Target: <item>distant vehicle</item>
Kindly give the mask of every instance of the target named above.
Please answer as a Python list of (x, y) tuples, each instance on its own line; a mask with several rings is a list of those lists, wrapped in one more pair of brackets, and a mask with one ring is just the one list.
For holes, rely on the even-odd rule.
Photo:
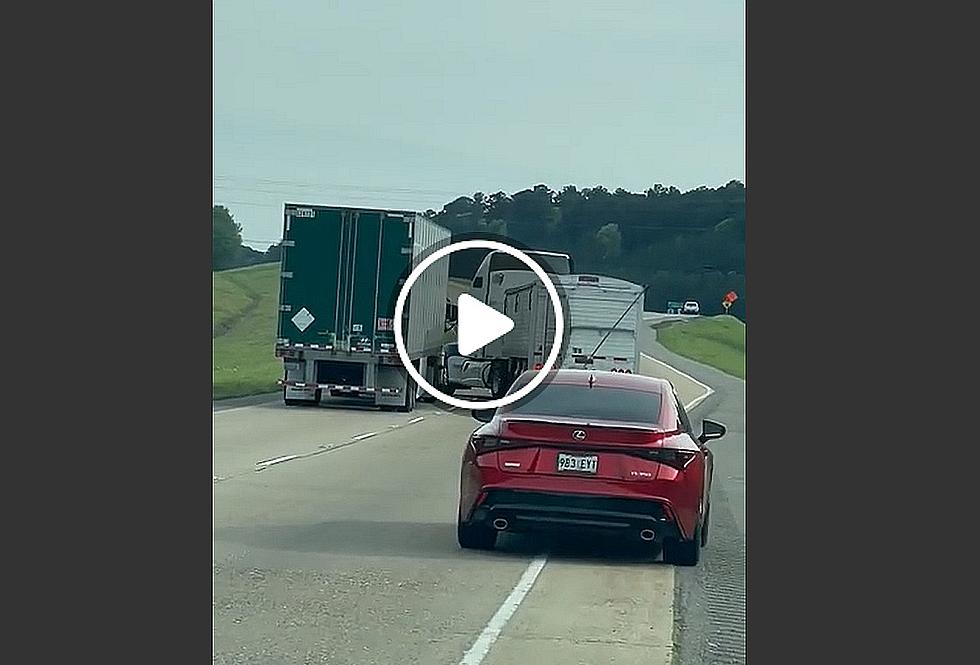
[(680, 314), (683, 307), (683, 303), (676, 301), (668, 301), (665, 310), (667, 314)]
[[(287, 405), (320, 402), (323, 396), (359, 398), (376, 406), (412, 411), (419, 391), (400, 361), (394, 342), (394, 305), (402, 280), (429, 247), (449, 240), (450, 232), (416, 212), (294, 204), (284, 205), (284, 232), (281, 253), (281, 274), (276, 355), (284, 362), (283, 397)], [(448, 257), (437, 262), (423, 273), (412, 292), (423, 295), (409, 298), (403, 332), (406, 349), (417, 370), (431, 382), (438, 376), (441, 345), (444, 339), (447, 311)]]
[[(636, 336), (642, 324), (642, 286), (617, 278), (589, 274), (553, 275), (565, 315), (564, 348), (566, 352), (558, 357), (554, 368), (587, 368), (599, 371), (634, 373), (638, 371), (639, 353)], [(452, 390), (464, 388), (489, 388), (494, 399), (502, 397), (516, 377), (526, 370), (542, 367), (551, 350), (555, 332), (554, 310), (547, 290), (540, 280), (534, 279), (528, 283), (506, 290), (500, 311), (514, 321), (514, 329), (499, 340), (493, 349), (486, 347), (472, 357), (458, 356), (458, 345), (447, 345), (445, 352), (445, 385)]]
[(684, 314), (699, 314), (699, 303), (696, 301), (686, 301), (683, 306), (681, 313)]
[[(493, 549), (499, 533), (556, 530), (577, 533), (619, 533), (662, 549), (665, 563), (694, 566), (708, 540), (713, 457), (705, 442), (725, 435), (724, 425), (704, 419), (701, 434), (697, 436), (670, 382), (640, 375), (565, 369), (551, 372), (549, 378), (534, 396), (498, 410), (474, 410), (473, 417), (484, 423), (470, 435), (462, 457), (457, 525), (458, 544), (467, 549)], [(510, 392), (518, 391), (535, 375), (528, 371), (515, 382)]]

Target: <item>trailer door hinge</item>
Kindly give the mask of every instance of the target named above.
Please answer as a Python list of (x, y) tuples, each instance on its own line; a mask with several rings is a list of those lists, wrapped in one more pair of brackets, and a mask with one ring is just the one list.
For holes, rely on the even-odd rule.
[(291, 279), (293, 276), (293, 272), (289, 271), (285, 271), (281, 272), (281, 278), (284, 279)]
[(291, 305), (287, 304), (284, 304), (280, 306), (280, 311), (283, 312), (290, 312), (291, 310)]
[(294, 247), (295, 245), (295, 241), (293, 240), (283, 240), (279, 243), (281, 247)]

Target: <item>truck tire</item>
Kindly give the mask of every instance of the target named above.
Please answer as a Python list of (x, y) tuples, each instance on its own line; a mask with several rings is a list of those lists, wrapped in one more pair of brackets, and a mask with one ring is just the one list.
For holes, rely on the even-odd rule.
[(509, 387), (508, 375), (506, 369), (498, 363), (494, 363), (491, 367), (489, 374), (487, 383), (492, 395), (493, 399), (499, 399), (505, 395)]
[[(437, 363), (437, 359), (429, 357), (425, 377), (429, 384), (438, 389), (441, 375), (440, 369)], [(416, 400), (425, 403), (432, 403), (436, 399), (420, 386), (416, 386)]]

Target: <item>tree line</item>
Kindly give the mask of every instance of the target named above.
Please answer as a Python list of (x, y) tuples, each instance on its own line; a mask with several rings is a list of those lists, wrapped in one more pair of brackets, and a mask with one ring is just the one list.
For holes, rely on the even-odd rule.
[[(620, 189), (611, 192), (602, 186), (580, 189), (570, 185), (556, 191), (543, 184), (509, 195), (503, 192), (462, 196), (446, 204), (440, 211), (428, 210), (426, 215), (458, 236), (512, 239), (525, 248), (565, 252), (572, 256), (576, 272), (590, 272), (618, 277), (648, 286), (645, 308), (662, 311), (668, 301), (698, 300), (703, 314), (723, 313), (722, 298), (731, 290), (740, 296), (729, 312), (745, 320), (745, 185), (735, 180), (716, 188), (700, 187), (686, 192), (658, 184), (639, 194)], [(241, 244), (241, 229), (225, 206), (214, 205), (213, 210), (213, 266), (215, 270), (280, 260), (278, 244), (261, 253)], [(478, 253), (452, 255), (450, 273), (457, 277), (471, 277), (483, 254)]]
[(264, 263), (280, 261), (280, 248), (278, 244), (271, 245), (264, 253), (242, 244), (242, 228), (234, 219), (232, 213), (223, 205), (213, 205), (212, 214), (212, 229), (213, 233), (212, 248), (212, 270), (222, 270)]
[[(618, 277), (648, 286), (645, 308), (662, 311), (668, 301), (698, 300), (703, 314), (723, 313), (722, 299), (731, 290), (739, 296), (730, 312), (745, 320), (745, 185), (734, 180), (719, 188), (700, 187), (687, 192), (657, 184), (640, 194), (618, 189), (612, 192), (601, 186), (581, 189), (569, 185), (556, 191), (543, 184), (509, 195), (503, 192), (459, 197), (438, 211), (430, 210), (425, 214), (457, 235), (511, 238), (527, 248), (570, 253), (576, 272), (590, 272)], [(454, 276), (471, 276), (482, 256), (454, 256), (450, 270)]]

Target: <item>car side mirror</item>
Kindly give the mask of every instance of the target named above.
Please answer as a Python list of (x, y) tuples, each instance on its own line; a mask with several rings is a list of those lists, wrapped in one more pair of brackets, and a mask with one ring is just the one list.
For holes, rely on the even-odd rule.
[(710, 440), (720, 438), (725, 435), (727, 431), (725, 426), (722, 424), (705, 418), (702, 422), (702, 432), (698, 438), (698, 441), (703, 444)]
[(495, 415), (496, 409), (475, 409), (471, 411), (472, 417), (478, 421), (486, 423), (491, 421)]

